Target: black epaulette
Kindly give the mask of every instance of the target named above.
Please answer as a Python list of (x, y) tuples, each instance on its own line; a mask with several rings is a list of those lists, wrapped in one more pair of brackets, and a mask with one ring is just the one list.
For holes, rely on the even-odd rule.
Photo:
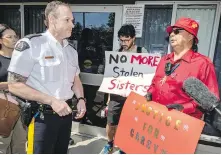
[(70, 46), (76, 50), (76, 49), (73, 44), (69, 43)]
[(38, 33), (40, 34), (30, 34), (25, 36), (25, 38), (32, 39), (32, 38), (42, 36), (42, 34)]

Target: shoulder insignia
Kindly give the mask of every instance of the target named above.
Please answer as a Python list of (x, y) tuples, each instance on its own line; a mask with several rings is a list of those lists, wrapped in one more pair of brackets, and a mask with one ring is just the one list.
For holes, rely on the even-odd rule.
[(40, 34), (30, 34), (25, 36), (25, 38), (32, 39), (32, 38), (42, 36), (42, 34), (38, 33)]
[(21, 41), (15, 46), (15, 50), (22, 52), (23, 51), (30, 48), (30, 47), (28, 43), (24, 41)]
[(70, 46), (76, 50), (73, 44), (69, 43)]

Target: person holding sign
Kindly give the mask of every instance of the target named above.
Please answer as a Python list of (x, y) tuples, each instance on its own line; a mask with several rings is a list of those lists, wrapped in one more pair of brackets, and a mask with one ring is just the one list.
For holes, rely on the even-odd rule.
[(151, 85), (148, 91), (148, 99), (159, 103), (168, 106), (171, 104), (176, 104), (182, 106), (182, 111), (187, 114), (196, 118), (201, 119), (202, 117), (202, 113), (197, 107), (197, 103), (189, 96), (182, 90), (183, 82), (189, 77), (194, 77), (202, 81), (209, 89), (213, 93), (219, 98), (218, 84), (217, 81), (215, 71), (213, 64), (209, 58), (199, 53), (198, 52), (197, 43), (198, 45), (198, 35), (199, 24), (194, 20), (190, 18), (186, 18), (182, 17), (176, 21), (175, 25), (167, 27), (166, 31), (169, 35), (169, 41), (171, 46), (174, 51), (169, 54), (164, 56), (160, 61), (157, 67), (156, 72)]
[[(109, 96), (108, 110), (107, 123), (106, 129), (108, 140), (108, 142), (103, 149), (100, 154), (109, 154), (113, 152), (113, 142), (115, 134), (120, 117), (121, 112), (126, 99), (126, 95), (121, 95), (123, 96), (111, 94)], [(136, 45), (135, 44), (135, 28), (132, 26), (134, 25), (123, 25), (118, 32), (118, 35), (121, 48), (117, 51), (120, 52), (124, 52), (141, 53), (145, 53), (149, 52), (143, 47), (140, 47)], [(120, 151), (120, 153), (124, 153), (125, 152)]]

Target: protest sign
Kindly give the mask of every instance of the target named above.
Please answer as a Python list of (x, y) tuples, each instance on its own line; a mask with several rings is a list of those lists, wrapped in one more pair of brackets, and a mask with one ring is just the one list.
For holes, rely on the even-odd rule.
[(176, 154), (192, 154), (194, 153), (199, 139), (204, 125), (203, 121), (190, 116), (181, 112), (174, 110), (168, 110), (165, 106), (155, 102), (151, 101), (147, 102), (144, 97), (132, 92), (128, 97), (125, 103), (123, 108), (115, 137), (115, 145), (116, 145), (128, 154)]
[(123, 95), (127, 95), (132, 91), (136, 92), (141, 95), (145, 95), (151, 83), (157, 66), (159, 62), (161, 57), (160, 54), (139, 53), (117, 52), (112, 52), (106, 51), (106, 61), (104, 77), (101, 85), (99, 89), (99, 91), (107, 93)]

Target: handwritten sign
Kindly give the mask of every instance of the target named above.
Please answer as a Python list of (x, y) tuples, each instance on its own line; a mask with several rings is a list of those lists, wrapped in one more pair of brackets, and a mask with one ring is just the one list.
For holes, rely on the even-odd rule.
[(114, 52), (106, 51), (105, 55), (106, 59), (105, 71), (103, 80), (101, 85), (99, 89), (99, 91), (107, 93), (123, 95), (128, 96), (128, 94), (132, 91), (139, 93), (137, 94), (145, 95), (151, 83), (157, 66), (159, 62), (161, 57), (159, 54), (139, 53), (116, 52)]
[(121, 115), (120, 120), (115, 137), (115, 145), (116, 145), (128, 154), (161, 154), (165, 153), (170, 154), (192, 154), (194, 153), (199, 139), (204, 125), (204, 122), (195, 118), (178, 111), (174, 110), (169, 111), (166, 107), (160, 104), (150, 101), (148, 103), (144, 97), (132, 92), (127, 99), (124, 105)]
[(124, 5), (123, 14), (123, 24), (132, 24), (134, 27), (136, 31), (136, 37), (142, 37), (143, 22), (144, 14), (144, 5)]

